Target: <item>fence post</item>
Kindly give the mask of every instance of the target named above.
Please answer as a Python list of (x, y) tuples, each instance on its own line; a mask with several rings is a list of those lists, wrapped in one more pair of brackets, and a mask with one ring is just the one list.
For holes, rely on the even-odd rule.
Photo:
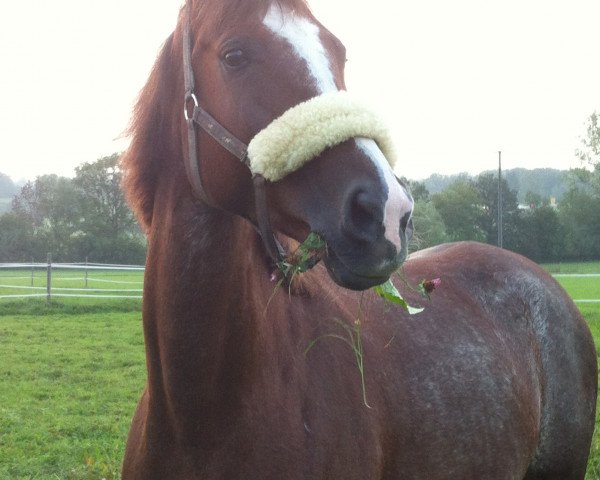
[(52, 260), (51, 253), (48, 253), (47, 256), (47, 305), (51, 305), (51, 283), (52, 271), (51, 273), (52, 265)]
[(85, 288), (88, 288), (88, 256), (86, 256), (85, 261)]

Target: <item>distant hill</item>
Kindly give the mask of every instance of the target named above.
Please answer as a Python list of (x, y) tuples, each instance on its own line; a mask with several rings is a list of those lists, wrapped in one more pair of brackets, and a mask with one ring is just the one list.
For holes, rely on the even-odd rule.
[(10, 208), (13, 196), (19, 192), (19, 188), (12, 180), (7, 174), (0, 173), (0, 214), (7, 212)]
[(18, 187), (7, 174), (0, 173), (0, 198), (11, 198), (18, 193)]
[(451, 184), (460, 179), (471, 179), (475, 178), (475, 177), (466, 173), (459, 173), (461, 174), (452, 175), (432, 174), (431, 176), (419, 182), (424, 183), (426, 187), (430, 194), (438, 193), (444, 190)]
[(522, 168), (506, 170), (503, 174), (507, 181), (510, 189), (516, 191), (520, 202), (525, 202), (525, 195), (529, 192), (538, 194), (544, 198), (554, 197), (559, 201), (568, 189), (566, 179), (567, 171), (545, 168), (541, 168), (530, 170)]
[[(567, 190), (567, 186), (566, 177), (567, 171), (547, 168), (541, 168), (529, 170), (522, 168), (516, 168), (503, 171), (503, 176), (507, 181), (510, 189), (517, 192), (518, 202), (524, 202), (526, 194), (529, 192), (535, 193), (544, 198), (554, 197), (559, 201)], [(434, 174), (423, 181), (430, 194), (438, 193), (443, 190), (456, 180), (461, 179), (470, 179), (477, 178), (466, 173), (454, 175), (446, 175)], [(483, 173), (497, 173), (497, 171), (488, 171)]]

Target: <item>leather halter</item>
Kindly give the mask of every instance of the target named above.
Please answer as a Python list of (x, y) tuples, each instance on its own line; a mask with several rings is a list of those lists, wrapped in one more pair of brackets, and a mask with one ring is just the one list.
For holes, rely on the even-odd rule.
[[(186, 18), (184, 22), (183, 43), (183, 60), (185, 95), (184, 102), (184, 115), (187, 125), (188, 147), (189, 153), (185, 167), (186, 173), (195, 195), (201, 200), (208, 205), (214, 206), (210, 201), (203, 186), (198, 160), (196, 136), (196, 124), (204, 130), (223, 147), (249, 168), (249, 163), (247, 155), (247, 146), (214, 119), (210, 114), (200, 107), (195, 92), (195, 82), (191, 58), (192, 52), (189, 13), (189, 7), (186, 6)], [(283, 250), (274, 237), (269, 217), (265, 185), (266, 181), (261, 175), (254, 175), (253, 180), (257, 223), (256, 227), (261, 237), (266, 251), (275, 266), (282, 261), (284, 254)], [(189, 107), (193, 104), (192, 116), (189, 115)]]

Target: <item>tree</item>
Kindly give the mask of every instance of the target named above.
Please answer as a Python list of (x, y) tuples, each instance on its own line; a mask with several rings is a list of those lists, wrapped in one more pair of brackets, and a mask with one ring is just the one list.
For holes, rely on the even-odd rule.
[(582, 140), (583, 148), (577, 150), (576, 152), (581, 161), (590, 166), (597, 167), (600, 163), (600, 116), (596, 111), (589, 116), (586, 127), (586, 135)]
[(52, 252), (56, 259), (68, 260), (70, 256), (71, 236), (78, 230), (81, 217), (81, 212), (76, 191), (70, 179), (53, 175), (39, 176), (34, 182), (29, 182), (23, 186), (20, 193), (13, 199), (12, 210), (23, 222), (27, 222), (35, 238), (35, 244), (40, 245), (40, 250), (36, 251), (34, 257), (40, 260), (44, 258), (47, 252)]
[(523, 213), (524, 220), (523, 223), (524, 227), (521, 232), (523, 236), (523, 242), (519, 253), (520, 253), (538, 262), (551, 262), (560, 260), (564, 257), (565, 239), (565, 231), (561, 223), (556, 209), (548, 205), (529, 210)]
[(549, 205), (549, 199), (536, 192), (528, 191), (525, 195), (525, 203), (529, 208), (534, 209), (544, 206)]
[(135, 219), (126, 202), (120, 187), (122, 178), (122, 173), (119, 166), (119, 157), (116, 153), (107, 157), (103, 157), (92, 163), (85, 163), (76, 168), (76, 175), (73, 182), (78, 192), (82, 213), (82, 220), (80, 226), (80, 233), (74, 241), (75, 250), (80, 258), (88, 257), (93, 258), (97, 261), (126, 263), (143, 263), (145, 259), (145, 240), (138, 227)]
[(586, 127), (586, 135), (582, 140), (582, 147), (575, 152), (582, 163), (582, 168), (570, 170), (570, 188), (560, 205), (559, 218), (566, 233), (565, 246), (565, 254), (572, 259), (595, 259), (600, 258), (600, 129), (598, 113), (594, 112), (589, 118)]
[(583, 147), (575, 151), (582, 163), (582, 168), (576, 169), (572, 171), (577, 180), (595, 196), (600, 198), (600, 126), (599, 119), (600, 115), (595, 111), (589, 118), (586, 127), (586, 136), (581, 140)]
[[(475, 186), (479, 194), (481, 201), (481, 214), (479, 217), (481, 229), (485, 232), (485, 241), (490, 244), (496, 245), (498, 242), (498, 178), (497, 174), (491, 173), (485, 173), (478, 176), (475, 182)], [(514, 250), (519, 248), (521, 242), (518, 203), (516, 192), (511, 190), (507, 182), (504, 178), (500, 181), (502, 197), (503, 246)]]
[(13, 212), (9, 212), (0, 216), (0, 262), (23, 262), (28, 261), (35, 256), (36, 250), (32, 224), (25, 218), (19, 216)]
[(587, 190), (580, 188), (571, 188), (564, 197), (559, 210), (559, 218), (565, 234), (565, 257), (574, 260), (590, 260), (600, 258), (600, 197)]
[(430, 201), (430, 193), (426, 186), (424, 182), (417, 181), (413, 181), (401, 178), (405, 185), (407, 185), (411, 195), (414, 201), (416, 202), (420, 200), (426, 201)]
[(114, 237), (125, 233), (130, 234), (137, 231), (136, 222), (132, 213), (128, 207), (120, 188), (122, 176), (119, 166), (119, 157), (116, 153), (111, 156), (104, 157), (92, 163), (84, 163), (76, 168), (76, 175), (73, 182), (78, 191), (84, 215), (82, 221), (82, 230), (87, 233), (95, 235), (102, 235)]
[(444, 222), (440, 214), (432, 202), (421, 199), (415, 201), (414, 214), (413, 213), (414, 235), (411, 244), (411, 250), (419, 250), (447, 242), (449, 239)]
[[(54, 175), (39, 176), (35, 181), (26, 183), (12, 203), (14, 217), (2, 219), (10, 229), (11, 255), (15, 258), (31, 259), (29, 252), (33, 250), (35, 259), (42, 260), (51, 251), (54, 259), (61, 261), (81, 261), (87, 257), (97, 262), (122, 263), (143, 263), (145, 259), (145, 240), (138, 228), (133, 216), (126, 204), (120, 188), (121, 174), (118, 165), (118, 155), (102, 158), (93, 163), (84, 164), (76, 169), (76, 176), (74, 180)], [(15, 240), (20, 235), (24, 236), (20, 241)], [(21, 249), (17, 248), (20, 242), (24, 245)]]
[(454, 241), (463, 240), (467, 240), (486, 241), (486, 232), (481, 229), (482, 200), (478, 190), (474, 185), (472, 181), (460, 179), (454, 182), (442, 192), (432, 195), (432, 201), (444, 222), (446, 231), (450, 240)]

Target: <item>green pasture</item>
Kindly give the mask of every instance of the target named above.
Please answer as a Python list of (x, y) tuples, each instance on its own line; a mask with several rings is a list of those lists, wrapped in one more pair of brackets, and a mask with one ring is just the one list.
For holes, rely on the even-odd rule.
[[(140, 301), (125, 299), (58, 298), (48, 307), (44, 298), (0, 300), (0, 480), (118, 479), (127, 434), (132, 414), (144, 384), (145, 372)], [(600, 277), (559, 277), (559, 281), (574, 299), (600, 298)], [(580, 309), (600, 347), (600, 303), (578, 303)], [(586, 480), (600, 480), (600, 431), (594, 439)], [(562, 273), (600, 273), (600, 262), (592, 272), (586, 263), (577, 271), (577, 265), (561, 265)], [(82, 280), (67, 272), (60, 273), (66, 286), (79, 289)], [(141, 272), (127, 272), (119, 280), (141, 281)], [(43, 275), (34, 278), (34, 285), (45, 286)], [(112, 280), (116, 272), (107, 273), (99, 279)], [(20, 279), (25, 286), (30, 285), (27, 279)], [(124, 289), (134, 284), (122, 283)], [(564, 272), (567, 267), (576, 271)], [(2, 277), (0, 284), (9, 281)], [(0, 278), (8, 273), (0, 271)]]
[(20, 315), (7, 315), (0, 317), (0, 444), (0, 479), (118, 479), (125, 440), (133, 411), (143, 387), (145, 371), (140, 311), (126, 313), (50, 314), (44, 316)]
[[(143, 271), (117, 270), (103, 270), (91, 269), (87, 271), (83, 267), (79, 269), (52, 269), (51, 276), (51, 304), (60, 309), (80, 307), (85, 310), (92, 306), (100, 310), (113, 309), (122, 310), (125, 305), (127, 310), (140, 309), (141, 299), (128, 297), (141, 297), (143, 285)], [(25, 308), (25, 312), (35, 313), (38, 305), (47, 302), (47, 269), (38, 267), (36, 268), (0, 269), (0, 314), (4, 312), (21, 313), (21, 308)], [(34, 295), (38, 296), (24, 300), (18, 298), (19, 295)]]
[(600, 301), (600, 276), (594, 277), (576, 277), (564, 276), (566, 277), (558, 276), (556, 279), (571, 296), (575, 300), (580, 308), (583, 304), (581, 301), (586, 300), (596, 300)]

